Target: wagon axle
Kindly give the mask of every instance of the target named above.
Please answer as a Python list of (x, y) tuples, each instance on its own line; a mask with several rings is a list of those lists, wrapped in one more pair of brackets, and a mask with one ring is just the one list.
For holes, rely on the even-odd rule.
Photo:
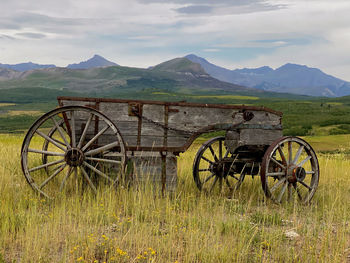
[(219, 177), (224, 178), (228, 176), (230, 172), (233, 167), (232, 166), (232, 162), (230, 159), (226, 159), (226, 160), (219, 161), (214, 163), (210, 165), (210, 171), (213, 173), (218, 175)]

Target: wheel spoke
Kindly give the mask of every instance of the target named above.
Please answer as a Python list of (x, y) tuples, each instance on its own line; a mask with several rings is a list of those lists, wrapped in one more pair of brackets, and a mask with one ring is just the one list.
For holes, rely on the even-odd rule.
[(41, 189), (50, 181), (62, 171), (65, 170), (63, 169), (67, 166), (66, 162), (65, 164), (63, 164), (56, 169), (52, 175), (42, 182), (42, 183), (39, 187), (39, 189)]
[(91, 157), (87, 157), (84, 159), (88, 160), (100, 162), (103, 162), (117, 164), (121, 164), (121, 161), (113, 160), (109, 159), (95, 158)]
[(72, 148), (71, 147), (64, 135), (61, 128), (58, 124), (56, 120), (52, 117), (51, 118), (51, 119), (54, 123), (61, 137), (68, 148)]
[(81, 148), (86, 136), (88, 129), (93, 117), (93, 114), (91, 113), (89, 118), (86, 124), (82, 134), (79, 142), (77, 148)]
[(300, 194), (300, 190), (295, 183), (294, 185), (293, 185), (293, 186), (295, 189), (297, 193), (299, 200), (302, 200), (303, 199), (301, 193)]
[(278, 149), (279, 153), (281, 157), (283, 164), (287, 165), (285, 164), (287, 164), (286, 158), (283, 152), (283, 150), (282, 150), (280, 145), (279, 144)]
[(276, 164), (284, 170), (286, 169), (286, 167), (275, 159), (274, 157), (269, 158)]
[(218, 178), (219, 177), (215, 176), (214, 181), (209, 191), (212, 192), (213, 188), (214, 190), (215, 185), (218, 180)]
[(209, 181), (209, 180), (215, 176), (215, 175), (213, 172), (211, 175), (206, 178), (202, 184), (204, 184)]
[(45, 139), (53, 144), (60, 149), (64, 151), (66, 151), (66, 148), (62, 147), (61, 145), (51, 138), (45, 134), (38, 130), (36, 130), (36, 133)]
[(91, 150), (85, 153), (85, 155), (90, 156), (100, 153), (104, 151), (106, 151), (118, 146), (119, 144), (119, 142), (114, 142), (109, 144), (108, 144), (104, 146)]
[(314, 189), (312, 188), (302, 181), (298, 180), (297, 182), (304, 186), (305, 187), (309, 190), (310, 190), (310, 191)]
[(288, 182), (286, 181), (284, 184), (282, 189), (280, 193), (279, 194), (277, 201), (279, 203), (280, 203), (285, 192), (288, 186)]
[(285, 175), (285, 172), (270, 172), (272, 173), (268, 173), (265, 175), (270, 176), (280, 176)]
[(315, 174), (315, 171), (307, 171), (304, 173), (309, 174)]
[(211, 145), (207, 148), (209, 148), (211, 153), (217, 163), (219, 161)]
[(307, 157), (302, 161), (298, 164), (297, 163), (296, 167), (301, 167), (308, 161), (313, 157), (309, 156)]
[(198, 173), (199, 172), (212, 171), (210, 169), (198, 169)]
[(28, 172), (32, 172), (38, 170), (49, 167), (53, 165), (55, 165), (61, 163), (65, 161), (64, 159), (60, 159), (62, 160), (55, 161), (48, 163), (32, 168), (28, 170)]
[(229, 153), (229, 149), (227, 149), (225, 153), (224, 158), (226, 158), (227, 157)]
[(210, 164), (214, 164), (215, 163), (203, 156), (201, 156), (202, 159), (210, 163)]
[(64, 153), (60, 153), (47, 151), (40, 150), (28, 148), (28, 152), (38, 153), (40, 154), (44, 154), (50, 156), (65, 156), (65, 154)]
[[(231, 164), (229, 170), (229, 172), (232, 171), (233, 164), (234, 164), (237, 159), (239, 155), (240, 154), (237, 154)], [(231, 155), (231, 157), (232, 157), (232, 156)], [(233, 172), (234, 172), (234, 171), (233, 170)]]
[(96, 168), (92, 166), (86, 162), (84, 160), (83, 165), (86, 167), (90, 169), (101, 176), (110, 181), (113, 183), (114, 183), (114, 180), (102, 172)]
[(83, 167), (80, 167), (81, 170), (85, 179), (86, 179), (88, 183), (96, 195), (97, 191), (97, 190), (90, 178), (87, 173)]
[(279, 180), (276, 184), (271, 187), (270, 192), (271, 193), (275, 191), (278, 187), (286, 181), (286, 178), (282, 178), (284, 179)]
[(51, 138), (51, 139), (62, 146), (66, 147), (66, 144), (65, 143), (58, 140), (54, 138)]
[(82, 149), (83, 152), (96, 140), (110, 127), (108, 125), (105, 127), (92, 138)]
[(304, 148), (303, 144), (302, 146), (301, 144), (298, 150), (292, 163), (295, 164), (298, 160)]
[(224, 141), (220, 140), (219, 141), (219, 160), (222, 160), (222, 151), (223, 147), (222, 149), (222, 142)]
[(292, 142), (290, 141), (288, 141), (288, 164), (291, 164), (292, 162)]
[(235, 175), (232, 174), (229, 174), (229, 176), (230, 176), (238, 181), (239, 181), (239, 177), (238, 179)]
[(71, 137), (72, 143), (72, 147), (75, 148), (76, 146), (76, 138), (75, 123), (74, 111), (71, 111), (71, 131), (72, 129), (71, 133), (72, 139)]
[(61, 183), (60, 187), (60, 191), (62, 191), (64, 187), (66, 181), (67, 181), (73, 170), (73, 169), (70, 165), (69, 167), (65, 177), (64, 178)]

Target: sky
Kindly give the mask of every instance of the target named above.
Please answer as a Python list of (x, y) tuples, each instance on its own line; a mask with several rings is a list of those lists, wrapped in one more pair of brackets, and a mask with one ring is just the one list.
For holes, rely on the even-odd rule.
[(96, 53), (120, 65), (136, 67), (149, 67), (173, 58), (193, 54), (200, 56), (217, 65), (231, 69), (248, 67), (252, 68), (266, 65), (275, 68), (287, 63), (295, 63), (319, 68), (328, 74), (350, 81), (350, 0), (278, 0), (272, 1), (256, 0), (61, 0), (0, 0), (0, 63), (13, 64), (30, 61), (36, 63), (64, 66), (86, 60)]

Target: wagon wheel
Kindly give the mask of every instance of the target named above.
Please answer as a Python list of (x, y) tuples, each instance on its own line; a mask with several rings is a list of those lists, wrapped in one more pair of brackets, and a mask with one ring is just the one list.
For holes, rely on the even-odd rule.
[[(82, 183), (86, 182), (96, 194), (99, 185), (105, 184), (113, 186), (120, 181), (125, 169), (126, 155), (124, 141), (118, 129), (108, 117), (101, 113), (93, 109), (79, 106), (66, 106), (54, 110), (47, 113), (38, 119), (28, 131), (22, 144), (21, 157), (22, 170), (27, 181), (31, 186), (35, 190), (44, 196), (50, 198), (54, 197), (62, 192), (68, 192), (77, 191), (82, 188)], [(91, 180), (93, 176), (98, 177), (98, 185)]]
[(280, 203), (284, 201), (289, 201), (293, 200), (295, 195), (301, 203), (309, 203), (313, 196), (318, 185), (319, 177), (319, 167), (317, 158), (315, 153), (311, 146), (305, 141), (297, 137), (282, 137), (273, 143), (267, 150), (263, 158), (261, 169), (261, 178), (262, 186), (266, 196), (275, 202)]
[(239, 188), (245, 177), (245, 173), (244, 169), (236, 176), (233, 169), (233, 165), (238, 156), (232, 156), (224, 145), (225, 137), (216, 137), (209, 140), (203, 144), (197, 153), (194, 160), (193, 171), (194, 180), (199, 190), (207, 192), (219, 191), (221, 193), (224, 186), (228, 189), (230, 194)]

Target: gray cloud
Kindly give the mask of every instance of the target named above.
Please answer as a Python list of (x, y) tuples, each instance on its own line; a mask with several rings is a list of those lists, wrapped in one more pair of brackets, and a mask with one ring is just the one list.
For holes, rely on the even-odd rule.
[(9, 40), (14, 40), (15, 38), (11, 36), (3, 34), (0, 34), (0, 39)]
[(264, 0), (233, 0), (235, 1), (229, 0), (214, 0), (216, 1), (210, 0), (161, 0), (138, 0), (138, 2), (147, 4), (154, 3), (172, 3), (176, 4), (197, 5), (224, 5), (237, 6), (244, 5), (248, 5), (252, 3), (256, 3), (267, 2)]
[(191, 5), (187, 6), (175, 9), (178, 13), (189, 14), (195, 14), (210, 13), (213, 9), (213, 7), (206, 5)]
[(251, 13), (263, 11), (274, 10), (280, 9), (285, 7), (285, 5), (278, 4), (274, 4), (265, 0), (237, 0), (233, 1), (229, 0), (218, 0), (214, 1), (210, 0), (170, 0), (166, 1), (156, 0), (137, 0), (141, 3), (146, 4), (158, 3), (167, 4), (171, 3), (172, 4), (185, 5), (185, 6), (174, 9), (177, 13), (190, 15), (193, 14), (216, 14), (220, 15), (225, 14), (230, 14)]
[(16, 37), (17, 36), (33, 39), (41, 39), (46, 37), (46, 35), (45, 34), (37, 33), (28, 32), (24, 32), (22, 33), (16, 33)]

